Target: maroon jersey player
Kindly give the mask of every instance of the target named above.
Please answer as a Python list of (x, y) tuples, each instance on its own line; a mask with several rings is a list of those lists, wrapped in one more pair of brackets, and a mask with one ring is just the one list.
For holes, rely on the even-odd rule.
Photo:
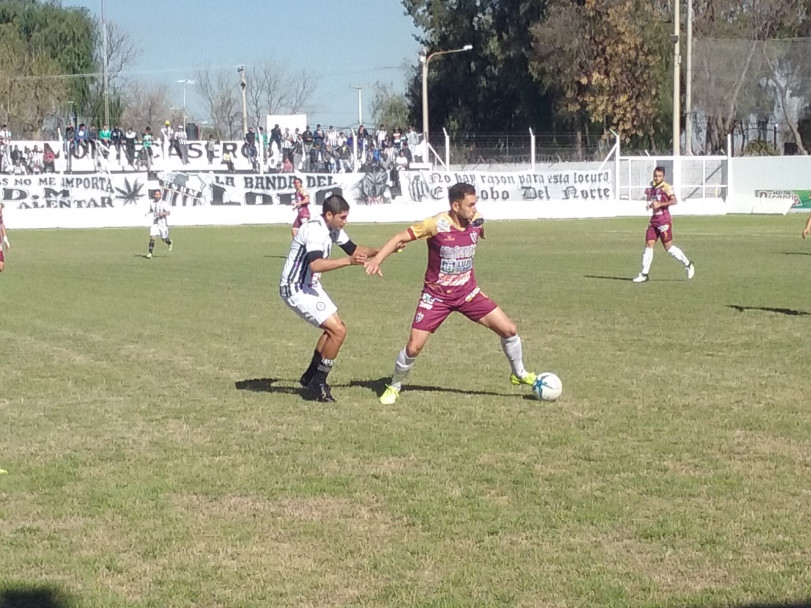
[(663, 167), (658, 166), (654, 169), (652, 185), (644, 191), (648, 202), (647, 208), (651, 210), (652, 214), (645, 238), (646, 242), (642, 260), (642, 266), (640, 274), (632, 280), (636, 283), (641, 283), (649, 280), (649, 273), (654, 255), (654, 246), (657, 240), (661, 239), (662, 245), (669, 254), (683, 264), (686, 270), (687, 279), (692, 279), (695, 272), (694, 264), (687, 257), (681, 249), (673, 244), (672, 219), (669, 208), (677, 202), (674, 191), (672, 186), (664, 181), (665, 171)]
[(310, 219), (309, 204), (311, 203), (309, 193), (303, 187), (303, 183), (300, 177), (295, 177), (293, 180), (295, 190), (294, 197), (294, 207), (297, 211), (297, 216), (292, 226), (291, 233), (294, 238), (303, 223)]
[(512, 384), (533, 384), (536, 375), (524, 369), (521, 339), (518, 335), (516, 326), (500, 307), (482, 292), (476, 281), (473, 265), (475, 252), (480, 238), (484, 238), (483, 220), (476, 211), (477, 198), (475, 187), (460, 182), (449, 189), (449, 210), (415, 224), (391, 237), (375, 256), (369, 259), (365, 265), (367, 274), (379, 274), (382, 262), (405, 243), (419, 239), (426, 239), (428, 247), (428, 263), (422, 290), (406, 346), (397, 354), (393, 377), (379, 401), (384, 404), (393, 404), (399, 395), (402, 383), (431, 335), (454, 310), (493, 331), (500, 337), (502, 348), (512, 368), (511, 380)]

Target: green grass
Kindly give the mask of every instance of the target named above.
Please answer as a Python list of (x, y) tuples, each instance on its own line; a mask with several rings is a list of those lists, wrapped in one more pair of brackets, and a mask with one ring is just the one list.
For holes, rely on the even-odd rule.
[[(159, 244), (154, 259), (145, 260), (145, 230), (10, 231), (13, 246), (0, 279), (2, 361), (0, 475), (0, 597), (18, 589), (55, 589), (81, 607), (334, 606), (376, 607), (727, 606), (811, 598), (811, 416), (808, 411), (811, 314), (811, 245), (801, 240), (798, 217), (677, 218), (676, 241), (697, 264), (696, 278), (687, 283), (681, 266), (657, 247), (649, 284), (631, 284), (641, 259), (645, 219), (491, 222), (476, 259), (479, 283), (518, 324), (529, 369), (555, 371), (563, 380), (564, 396), (558, 403), (539, 403), (508, 382), (509, 369), (495, 335), (455, 315), (430, 339), (395, 406), (383, 408), (376, 399), (407, 336), (424, 270), (425, 245), (417, 242), (386, 262), (382, 281), (353, 268), (326, 274), (323, 281), (350, 330), (331, 378), (338, 404), (327, 406), (303, 400), (296, 384), (319, 334), (282, 305), (276, 287), (289, 242), (289, 227), (173, 228), (174, 253)], [(349, 225), (354, 241), (377, 246), (400, 226)]]

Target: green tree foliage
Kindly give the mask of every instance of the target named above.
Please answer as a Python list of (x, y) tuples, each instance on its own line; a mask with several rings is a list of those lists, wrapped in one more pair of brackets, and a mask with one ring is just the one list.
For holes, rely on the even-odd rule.
[(404, 95), (393, 93), (392, 86), (377, 82), (374, 87), (374, 93), (371, 104), (372, 124), (377, 125), (382, 123), (393, 128), (399, 127), (404, 131), (410, 123), (409, 120), (409, 110), (407, 101)]
[(95, 72), (94, 49), (96, 38), (93, 20), (85, 9), (63, 7), (57, 2), (41, 2), (34, 0), (1, 0), (0, 5), (0, 87), (3, 92), (5, 117), (13, 132), (31, 132), (38, 136), (46, 119), (59, 117), (64, 111), (64, 102), (69, 99), (82, 109), (89, 91), (86, 77), (70, 77)]
[[(418, 39), (428, 54), (438, 51), (458, 49), (468, 44), (473, 46), (471, 51), (440, 56), (430, 60), (428, 75), (429, 116), (431, 132), (437, 132), (442, 126), (450, 131), (484, 132), (518, 130), (524, 132), (530, 125), (540, 129), (550, 129), (552, 122), (551, 103), (543, 89), (530, 73), (527, 53), (531, 43), (530, 26), (541, 17), (546, 0), (492, 0), (485, 2), (478, 0), (402, 0), (406, 11), (424, 34)], [(421, 66), (417, 64), (407, 95), (413, 124), (422, 125), (421, 96)]]
[(626, 141), (643, 137), (653, 145), (662, 118), (663, 100), (670, 88), (665, 77), (667, 67), (665, 49), (668, 38), (652, 3), (644, 0), (558, 0), (550, 6), (545, 20), (531, 27), (533, 39), (530, 70), (554, 94), (557, 113), (578, 129), (588, 129), (591, 124), (600, 125), (602, 132), (612, 128)]

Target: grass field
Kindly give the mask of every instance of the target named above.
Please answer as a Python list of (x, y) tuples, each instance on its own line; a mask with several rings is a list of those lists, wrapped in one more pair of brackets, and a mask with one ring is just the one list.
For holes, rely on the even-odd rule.
[[(159, 243), (153, 260), (145, 260), (147, 230), (9, 231), (12, 244), (0, 281), (2, 360), (0, 474), (0, 606), (11, 606), (16, 593), (63, 593), (69, 605), (87, 607), (430, 607), (731, 606), (811, 600), (811, 244), (800, 240), (803, 219), (791, 217), (677, 218), (676, 241), (697, 264), (696, 278), (687, 283), (682, 267), (658, 247), (649, 284), (630, 283), (639, 270), (645, 219), (491, 222), (476, 259), (479, 282), (518, 324), (529, 369), (555, 371), (564, 382), (564, 396), (556, 403), (540, 403), (508, 382), (509, 368), (495, 336), (460, 317), (452, 317), (427, 344), (395, 406), (383, 407), (376, 400), (407, 337), (424, 270), (426, 245), (418, 242), (386, 262), (382, 281), (352, 267), (323, 276), (350, 331), (331, 378), (337, 405), (303, 401), (297, 383), (318, 335), (281, 303), (276, 286), (289, 243), (289, 227), (173, 228), (174, 252)], [(400, 226), (348, 225), (355, 242), (377, 246)]]

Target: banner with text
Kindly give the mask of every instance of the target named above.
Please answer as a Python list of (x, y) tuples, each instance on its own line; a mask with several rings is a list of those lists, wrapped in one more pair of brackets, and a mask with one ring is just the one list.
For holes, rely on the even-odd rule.
[[(284, 223), (293, 221), (294, 177), (301, 177), (314, 205), (320, 205), (329, 194), (341, 194), (353, 207), (353, 221), (399, 221), (400, 217), (413, 218), (417, 206), (437, 212), (447, 207), (447, 188), (458, 182), (470, 183), (476, 187), (482, 209), (487, 208), (493, 217), (515, 215), (511, 210), (515, 204), (522, 209), (518, 217), (593, 217), (595, 205), (609, 211), (613, 189), (611, 172), (592, 170), (534, 171), (503, 173), (481, 172), (379, 171), (365, 173), (329, 174), (239, 174), (174, 171), (148, 174), (144, 173), (45, 174), (26, 176), (0, 176), (0, 190), (6, 210), (6, 222), (17, 227), (127, 226), (143, 224), (143, 214), (147, 210), (150, 191), (159, 188), (171, 207), (184, 211), (174, 214), (173, 222), (193, 224), (242, 223)], [(631, 202), (633, 214), (644, 209), (638, 202)]]

